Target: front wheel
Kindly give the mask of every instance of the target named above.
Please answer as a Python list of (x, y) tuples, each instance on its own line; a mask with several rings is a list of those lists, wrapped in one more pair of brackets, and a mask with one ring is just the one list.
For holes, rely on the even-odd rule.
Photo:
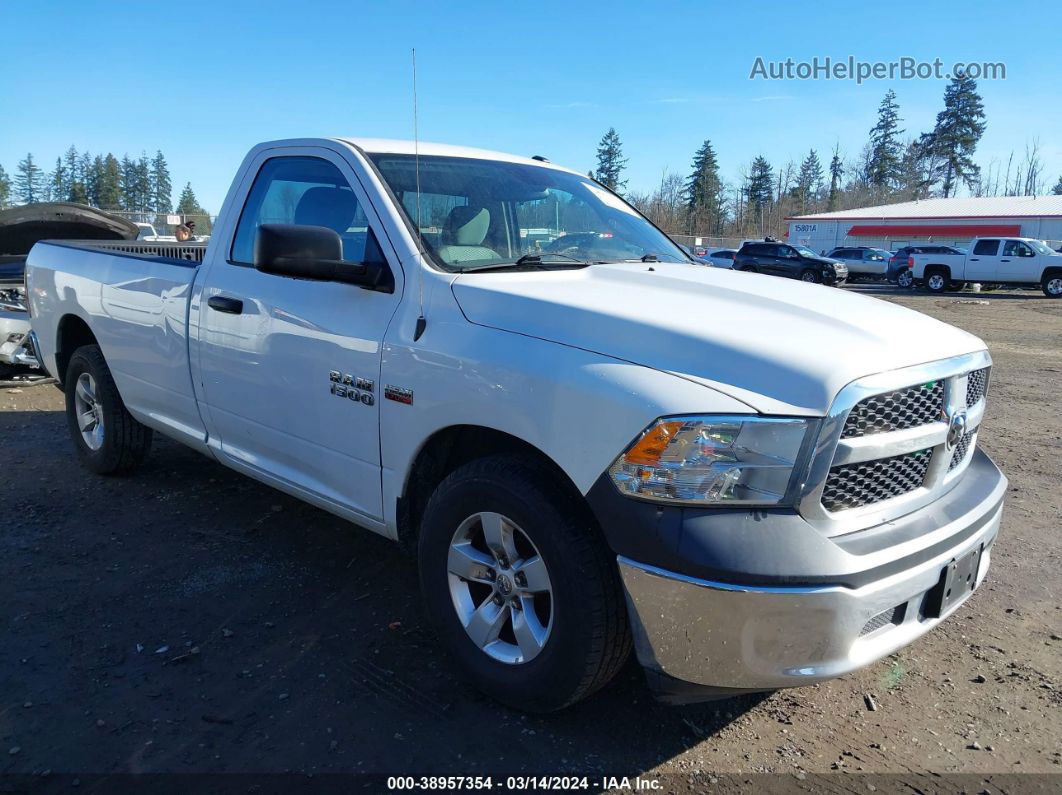
[(903, 269), (897, 276), (897, 286), (902, 289), (911, 289), (914, 285), (914, 278), (912, 272), (908, 269)]
[(803, 270), (800, 275), (800, 280), (807, 283), (821, 283), (822, 279), (821, 275), (817, 271), (810, 269)]
[(1042, 283), (1042, 289), (1045, 295), (1050, 298), (1062, 298), (1062, 273), (1057, 272), (1049, 274), (1045, 277)]
[(94, 344), (77, 349), (71, 357), (64, 380), (68, 426), (79, 459), (86, 468), (98, 474), (112, 475), (130, 472), (141, 464), (150, 450), (152, 439), (152, 430), (133, 419), (125, 407), (100, 348)]
[(519, 457), (500, 455), (475, 460), (457, 469), (440, 484), (425, 509), (418, 546), (420, 582), (428, 619), (468, 680), (484, 693), (515, 708), (533, 712), (552, 712), (574, 703), (609, 682), (626, 659), (631, 643), (624, 599), (614, 559), (585, 510), (545, 467)]

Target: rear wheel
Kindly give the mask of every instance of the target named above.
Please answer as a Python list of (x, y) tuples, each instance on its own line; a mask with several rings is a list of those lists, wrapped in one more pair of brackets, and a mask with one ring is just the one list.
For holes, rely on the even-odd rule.
[(150, 449), (153, 431), (134, 419), (125, 408), (100, 348), (94, 344), (77, 349), (71, 357), (64, 381), (68, 427), (80, 461), (88, 469), (98, 474), (120, 474), (132, 471), (142, 463)]
[(755, 273), (757, 272), (756, 267), (749, 265), (744, 265), (739, 270), (746, 272)]
[(809, 283), (821, 283), (822, 279), (821, 275), (817, 271), (810, 269), (803, 270), (800, 275), (800, 280)]
[(949, 288), (950, 282), (945, 271), (937, 270), (927, 271), (924, 283), (926, 289), (933, 293), (945, 293)]
[(481, 691), (514, 708), (536, 712), (556, 711), (594, 692), (614, 677), (632, 646), (624, 599), (613, 557), (583, 508), (547, 469), (532, 461), (502, 454), (472, 461), (449, 475), (432, 495), (424, 514), (418, 548), (421, 587), (428, 617), (465, 676)]
[(914, 285), (914, 278), (912, 273), (909, 269), (901, 270), (897, 276), (897, 286), (903, 289), (911, 289)]
[(1054, 298), (1062, 298), (1062, 272), (1053, 272), (1046, 275), (1042, 283), (1042, 290), (1047, 297)]

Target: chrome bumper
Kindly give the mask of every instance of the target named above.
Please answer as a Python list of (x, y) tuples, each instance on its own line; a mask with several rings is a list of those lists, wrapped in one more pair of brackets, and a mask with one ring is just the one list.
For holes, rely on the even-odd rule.
[[(964, 540), (925, 561), (856, 588), (839, 585), (782, 586), (749, 586), (695, 579), (621, 557), (618, 562), (627, 597), (639, 662), (648, 669), (674, 679), (715, 688), (762, 690), (805, 685), (846, 674), (898, 650), (933, 628), (968, 598), (969, 592), (938, 618), (923, 615), (926, 596), (941, 580), (945, 567), (976, 549), (982, 550), (975, 580), (978, 586), (989, 569), (991, 548), (999, 529), (1005, 480), (973, 510), (954, 520), (954, 533)], [(961, 531), (979, 525), (973, 536)]]

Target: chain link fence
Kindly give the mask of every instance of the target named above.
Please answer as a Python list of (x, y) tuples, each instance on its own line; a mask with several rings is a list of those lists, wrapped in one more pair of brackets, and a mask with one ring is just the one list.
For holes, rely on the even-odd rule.
[(693, 250), (703, 249), (707, 250), (728, 249), (739, 249), (744, 238), (674, 234), (669, 233), (669, 237), (677, 243)]
[[(148, 224), (155, 230), (154, 234), (165, 237), (175, 236), (175, 227), (179, 224), (194, 220), (196, 236), (203, 237), (211, 234), (216, 215), (202, 214), (160, 213), (152, 211), (136, 211), (106, 210), (109, 214), (124, 218), (138, 224)], [(151, 230), (142, 230), (141, 236), (152, 235)]]

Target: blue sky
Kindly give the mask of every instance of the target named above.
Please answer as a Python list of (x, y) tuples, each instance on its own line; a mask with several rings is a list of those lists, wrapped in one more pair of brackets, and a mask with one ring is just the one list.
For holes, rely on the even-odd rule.
[(692, 155), (706, 137), (712, 140), (728, 180), (759, 153), (778, 166), (816, 147), (825, 162), (836, 141), (848, 157), (859, 152), (885, 90), (895, 88), (909, 133), (931, 128), (946, 81), (750, 81), (754, 58), (808, 60), (815, 56), (885, 62), (906, 55), (922, 60), (1006, 62), (1007, 80), (980, 82), (989, 124), (976, 158), (982, 164), (1017, 156), (1038, 137), (1049, 187), (1062, 173), (1062, 106), (1057, 99), (1062, 57), (1053, 37), (1062, 26), (1062, 4), (1045, 2), (835, 3), (601, 2), (360, 1), (239, 2), (187, 0), (169, 5), (114, 2), (0, 0), (0, 30), (4, 30), (4, 68), (0, 83), (0, 162), (10, 173), (28, 150), (48, 169), (68, 146), (135, 155), (161, 148), (170, 162), (176, 189), (190, 180), (203, 206), (216, 213), (245, 150), (260, 140), (307, 135), (412, 137), (410, 47), (418, 49), (420, 138), (544, 156), (583, 171), (592, 167), (596, 144), (609, 125), (619, 131), (628, 159), (629, 189), (652, 189), (665, 169), (687, 173)]

